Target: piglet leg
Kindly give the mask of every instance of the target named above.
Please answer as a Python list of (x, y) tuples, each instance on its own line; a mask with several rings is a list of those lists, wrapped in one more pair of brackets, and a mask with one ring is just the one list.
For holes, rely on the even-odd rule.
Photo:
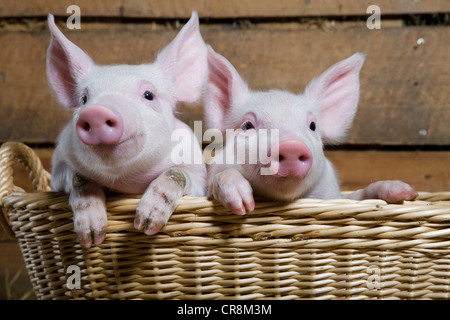
[(151, 235), (160, 231), (168, 221), (173, 212), (180, 202), (191, 182), (187, 173), (183, 168), (173, 167), (163, 173), (151, 183), (143, 195), (137, 207), (134, 223), (135, 228), (142, 231), (146, 234)]
[(355, 200), (374, 199), (380, 199), (384, 200), (389, 203), (402, 203), (403, 201), (407, 201), (414, 200), (419, 194), (409, 185), (401, 181), (395, 180), (386, 180), (384, 181), (378, 181), (371, 184), (367, 187), (356, 191), (347, 196), (347, 198)]
[(227, 169), (216, 174), (212, 179), (209, 192), (215, 200), (221, 203), (225, 207), (229, 209), (234, 213), (240, 215), (244, 215), (248, 209), (250, 211), (254, 210), (255, 205), (252, 188), (249, 182), (244, 178), (240, 172), (234, 169)]
[(101, 244), (105, 238), (107, 226), (107, 217), (105, 201), (105, 196), (103, 188), (99, 185), (87, 180), (78, 174), (74, 174), (73, 179), (73, 188), (69, 198), (69, 202), (74, 214), (74, 229), (78, 236), (80, 242), (83, 247), (88, 248), (91, 246), (92, 242), (95, 244)]

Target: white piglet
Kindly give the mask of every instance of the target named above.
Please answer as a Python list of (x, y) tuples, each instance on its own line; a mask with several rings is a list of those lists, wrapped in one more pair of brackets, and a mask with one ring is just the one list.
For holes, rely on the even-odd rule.
[[(99, 244), (106, 238), (107, 216), (104, 191), (143, 194), (137, 208), (134, 223), (136, 228), (148, 234), (155, 234), (165, 225), (184, 194), (195, 196), (204, 196), (206, 191), (206, 169), (204, 164), (176, 165), (171, 161), (171, 150), (175, 143), (170, 139), (173, 130), (182, 129), (196, 142), (193, 132), (187, 125), (175, 118), (174, 112), (177, 102), (191, 103), (200, 98), (207, 75), (207, 49), (200, 34), (197, 12), (193, 12), (192, 17), (173, 40), (159, 54), (154, 62), (149, 64), (104, 66), (95, 64), (89, 56), (66, 38), (56, 26), (52, 14), (47, 19), (52, 36), (47, 57), (47, 76), (61, 104), (73, 112), (73, 117), (61, 133), (53, 156), (52, 187), (54, 191), (63, 191), (70, 194), (69, 199), (74, 215), (74, 228), (83, 247), (89, 247), (92, 243)], [(193, 145), (197, 152), (201, 152), (200, 143)]]
[[(251, 91), (230, 62), (209, 48), (208, 56), (209, 76), (205, 92), (205, 113), (209, 128), (219, 130), (222, 134), (231, 128), (235, 133), (231, 140), (228, 134), (225, 147), (212, 158), (208, 171), (209, 195), (237, 214), (243, 214), (254, 209), (254, 195), (272, 200), (288, 201), (300, 198), (316, 198), (327, 199), (340, 197), (340, 189), (337, 176), (331, 162), (324, 156), (323, 143), (337, 143), (342, 140), (355, 115), (359, 98), (359, 73), (364, 61), (364, 56), (358, 53), (332, 66), (309, 84), (303, 94), (295, 94), (279, 90), (272, 90), (264, 92)], [(350, 195), (351, 199), (380, 198), (390, 202), (397, 202), (413, 199), (418, 195), (409, 185), (400, 181), (378, 181)], [(244, 160), (238, 161), (239, 141), (246, 141), (240, 145), (245, 147)], [(255, 144), (258, 151), (256, 161), (251, 162), (250, 147), (255, 151)], [(262, 156), (261, 150), (268, 150), (266, 160)]]

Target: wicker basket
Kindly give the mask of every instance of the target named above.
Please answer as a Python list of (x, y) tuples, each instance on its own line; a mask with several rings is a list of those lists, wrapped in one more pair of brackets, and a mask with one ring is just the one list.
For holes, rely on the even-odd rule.
[[(0, 148), (0, 197), (5, 211), (0, 220), (5, 228), (18, 239), (34, 290), (39, 299), (272, 299), (450, 299), (450, 192), (436, 193), (420, 193), (420, 199), (400, 205), (389, 205), (380, 200), (354, 201), (341, 199), (328, 201), (304, 199), (289, 203), (258, 203), (255, 211), (244, 216), (237, 216), (205, 198), (184, 198), (166, 227), (156, 236), (147, 236), (133, 228), (134, 213), (140, 196), (121, 196), (107, 197), (108, 223), (106, 240), (100, 245), (83, 250), (78, 243), (73, 228), (72, 214), (66, 194), (49, 192), (49, 176), (32, 150), (20, 143), (8, 142)], [(37, 191), (32, 193), (21, 192), (14, 186), (12, 165), (17, 159), (24, 164)]]

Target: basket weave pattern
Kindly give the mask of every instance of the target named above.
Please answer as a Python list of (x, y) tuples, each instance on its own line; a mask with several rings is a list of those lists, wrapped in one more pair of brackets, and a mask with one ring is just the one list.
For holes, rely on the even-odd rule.
[[(134, 213), (141, 196), (125, 195), (107, 197), (108, 227), (105, 242), (85, 250), (79, 245), (73, 229), (72, 214), (66, 194), (51, 192), (48, 187), (49, 175), (43, 168), (32, 150), (19, 143), (6, 143), (0, 150), (0, 193), (7, 216), (0, 220), (17, 237), (36, 294), (39, 299), (97, 298), (110, 299), (450, 299), (450, 192), (434, 193), (420, 193), (420, 199), (400, 205), (387, 204), (381, 200), (356, 201), (339, 199), (327, 200), (303, 199), (288, 203), (259, 202), (254, 212), (241, 216), (234, 215), (219, 205), (204, 198), (185, 197), (161, 232), (153, 236), (147, 236), (133, 228)], [(18, 192), (12, 182), (11, 165), (18, 158), (28, 168), (37, 192), (30, 193)], [(80, 271), (81, 288), (68, 289), (68, 266), (76, 266)]]

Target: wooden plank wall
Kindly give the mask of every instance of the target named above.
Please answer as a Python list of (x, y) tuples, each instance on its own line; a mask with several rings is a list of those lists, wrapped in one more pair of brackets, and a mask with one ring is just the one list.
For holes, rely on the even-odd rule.
[[(0, 141), (18, 140), (30, 144), (42, 159), (46, 168), (50, 170), (52, 149), (58, 134), (71, 115), (58, 105), (47, 83), (45, 72), (45, 56), (50, 38), (45, 15), (52, 13), (62, 31), (100, 64), (135, 64), (153, 61), (157, 53), (172, 39), (194, 10), (199, 13), (203, 38), (218, 52), (226, 56), (254, 89), (282, 88), (300, 93), (309, 81), (331, 65), (359, 51), (367, 55), (361, 74), (361, 93), (358, 113), (344, 146), (327, 149), (327, 154), (338, 170), (344, 190), (358, 189), (378, 179), (403, 179), (420, 191), (437, 191), (450, 190), (450, 66), (450, 31), (449, 22), (450, 2), (446, 0), (335, 0), (277, 0), (275, 6), (272, 0), (184, 1), (152, 0), (75, 1), (81, 10), (81, 30), (67, 30), (67, 9), (74, 1), (24, 0), (18, 5), (16, 0), (3, 0), (0, 4)], [(5, 277), (12, 279), (18, 269), (22, 271), (9, 296), (20, 298), (30, 287), (16, 242), (7, 242), (4, 234), (0, 232), (0, 299), (6, 299)], [(366, 26), (368, 5), (378, 5), (381, 10), (381, 30), (371, 30)], [(180, 117), (189, 124), (202, 119), (202, 104), (190, 107), (180, 106)], [(25, 173), (17, 166), (16, 184), (29, 189)]]

